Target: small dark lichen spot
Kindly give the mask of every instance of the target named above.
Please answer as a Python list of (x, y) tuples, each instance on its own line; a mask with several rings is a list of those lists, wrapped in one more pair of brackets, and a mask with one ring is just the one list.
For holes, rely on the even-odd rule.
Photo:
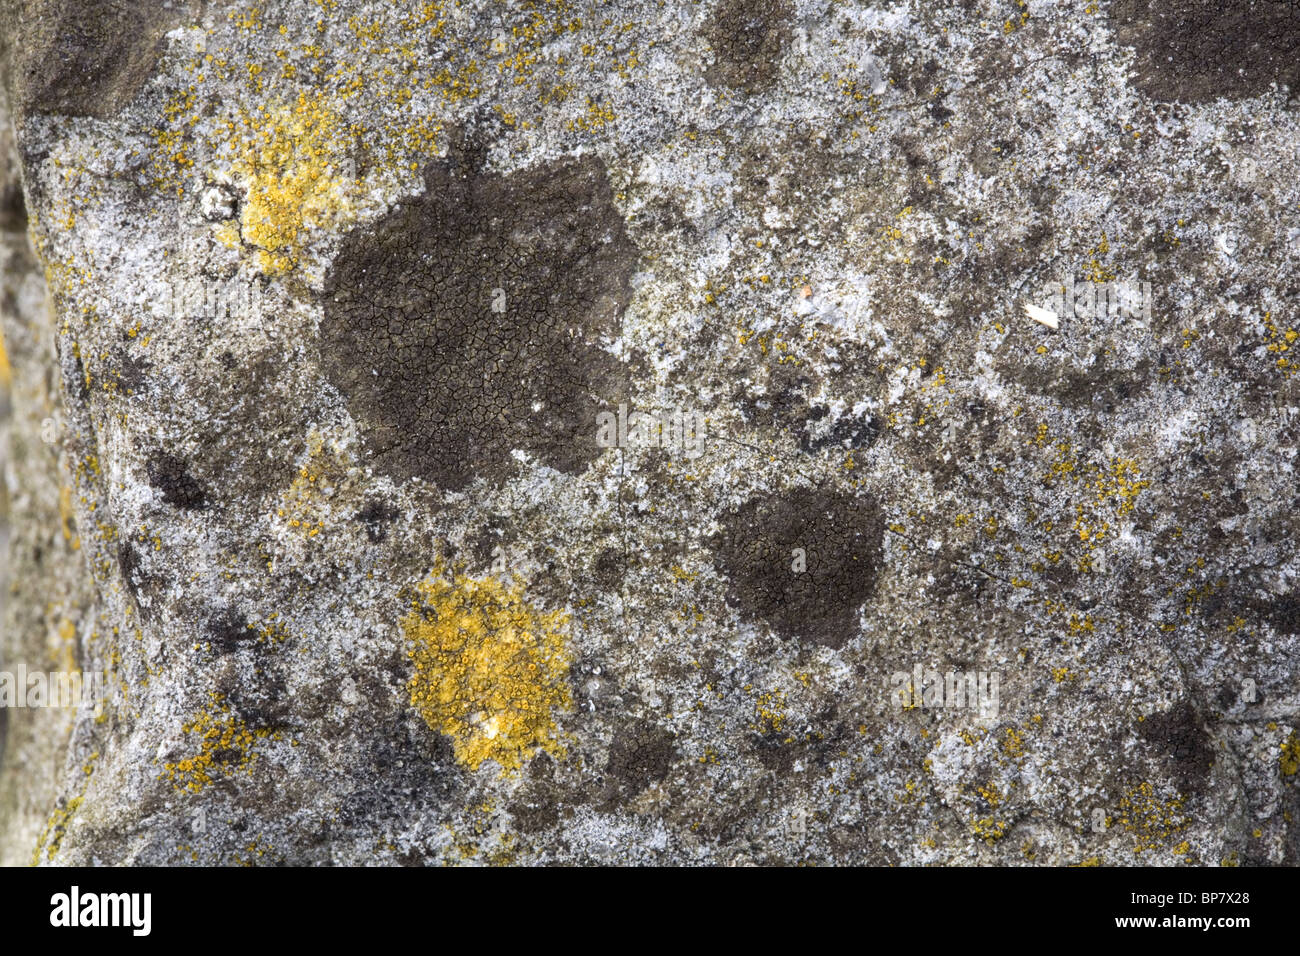
[(128, 540), (119, 540), (117, 551), (118, 562), (124, 581), (133, 601), (139, 607), (139, 584), (136, 579), (137, 575), (140, 571), (140, 562), (138, 552)]
[(61, 363), (63, 371), (66, 393), (75, 397), (79, 403), (83, 404), (89, 401), (91, 394), (91, 390), (88, 383), (86, 369), (81, 354), (76, 354), (71, 363), (65, 362)]
[(161, 596), (164, 590), (164, 581), (149, 571), (139, 551), (131, 541), (119, 538), (117, 556), (124, 583), (128, 593), (142, 619), (150, 621), (156, 619), (162, 604)]
[(1183, 701), (1168, 711), (1150, 715), (1137, 726), (1142, 739), (1156, 746), (1171, 763), (1174, 777), (1180, 789), (1186, 794), (1202, 791), (1214, 761), (1214, 752), (1198, 714), (1189, 702)]
[[(25, 200), (22, 189), (22, 179), (18, 164), (17, 152), (14, 146), (12, 129), (0, 134), (0, 232), (23, 234), (28, 230), (28, 217)], [(6, 297), (12, 298), (12, 289), (5, 288)], [(7, 302), (6, 307), (13, 309), (12, 305)]]
[[(723, 520), (723, 528), (710, 540), (719, 569), (730, 581), (726, 600), (748, 619), (768, 623), (779, 636), (839, 648), (857, 632), (859, 611), (874, 589), (882, 558), (883, 515), (873, 499), (817, 489), (799, 488), (780, 494), (755, 496)], [(801, 559), (796, 549), (802, 549), (802, 570), (798, 570)]]
[(213, 751), (212, 758), (214, 762), (223, 765), (236, 764), (241, 760), (242, 756), (241, 751), (235, 748), (220, 748)]
[(151, 367), (149, 363), (119, 348), (114, 351), (112, 362), (102, 381), (102, 385), (125, 395), (134, 395), (143, 391), (147, 385), (148, 377)]
[(793, 5), (789, 0), (721, 0), (704, 29), (704, 36), (713, 51), (714, 61), (705, 72), (705, 78), (713, 86), (723, 86), (753, 94), (765, 91), (775, 83), (782, 57), (790, 42)]
[(1135, 87), (1157, 100), (1196, 103), (1222, 98), (1241, 98), (1259, 95), (1275, 83), (1288, 86), (1294, 95), (1300, 82), (1300, 8), (1291, 0), (1241, 0), (1229, 3), (1218, 0), (1116, 0), (1109, 8), (1117, 42), (1135, 48)]
[(516, 799), (508, 808), (517, 831), (527, 835), (543, 833), (553, 829), (560, 821), (563, 796), (555, 780), (555, 763), (548, 754), (541, 753), (529, 763), (526, 773), (526, 785), (521, 788)]
[(357, 513), (356, 517), (365, 527), (369, 542), (377, 544), (382, 542), (387, 538), (388, 526), (400, 516), (399, 512), (383, 502), (376, 500), (371, 500)]
[(391, 826), (409, 818), (409, 814), (432, 812), (452, 800), (462, 785), (461, 774), (456, 771), (453, 746), (447, 737), (430, 731), (421, 721), (417, 728), (398, 717), (386, 718), (357, 715), (368, 727), (367, 746), (363, 747), (350, 764), (346, 784), (351, 790), (342, 800), (337, 821), (345, 831), (360, 830), (372, 833), (375, 827)]
[(225, 608), (212, 616), (207, 623), (206, 633), (214, 649), (221, 653), (231, 653), (242, 644), (254, 642), (258, 635), (251, 627), (246, 617), (234, 608)]
[[(233, 647), (227, 648), (212, 669), (216, 689), (250, 729), (264, 729), (279, 730), (285, 727), (291, 712), (297, 704), (297, 699), (288, 693), (283, 669), (275, 658), (275, 651), (265, 643), (257, 640), (257, 634), (250, 630), (246, 646), (252, 655), (231, 653)], [(233, 641), (244, 640), (233, 634), (226, 634), (227, 639)]]
[(927, 105), (927, 111), (931, 118), (941, 123), (951, 118), (955, 113), (953, 110), (943, 105), (942, 100), (946, 93), (930, 100)]
[(625, 367), (609, 350), (617, 342), (638, 251), (628, 238), (600, 160), (566, 158), (507, 176), (484, 171), (482, 147), (466, 139), (426, 170), (426, 192), (396, 207), (371, 228), (349, 233), (327, 279), (321, 348), (323, 368), (359, 422), (373, 465), (401, 481), (418, 476), (446, 490), (459, 490), (479, 476), (496, 485), (515, 472), (514, 450), (520, 450), (563, 473), (578, 473), (601, 451), (596, 441), (596, 415), (627, 394)]
[(202, 484), (189, 473), (186, 463), (181, 459), (169, 453), (158, 453), (150, 458), (146, 466), (150, 485), (161, 492), (165, 503), (184, 510), (199, 510), (205, 507), (207, 500), (206, 490)]
[(620, 550), (612, 548), (604, 548), (596, 558), (591, 575), (593, 582), (603, 588), (616, 591), (621, 590), (627, 569), (627, 560), (625, 554)]
[(606, 771), (611, 783), (611, 799), (615, 801), (629, 799), (639, 794), (652, 784), (662, 782), (667, 776), (676, 757), (676, 751), (673, 734), (666, 729), (652, 726), (638, 732), (620, 735), (610, 747)]

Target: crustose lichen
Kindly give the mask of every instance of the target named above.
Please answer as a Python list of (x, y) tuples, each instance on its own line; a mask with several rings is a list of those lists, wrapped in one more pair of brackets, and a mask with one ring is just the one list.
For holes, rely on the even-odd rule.
[(484, 761), (493, 760), (505, 771), (516, 770), (540, 750), (561, 757), (564, 751), (558, 737), (555, 714), (572, 706), (572, 696), (568, 681), (570, 660), (566, 636), (568, 617), (564, 612), (541, 612), (526, 601), (521, 585), (505, 583), (495, 578), (475, 579), (456, 572), (448, 581), (439, 570), (418, 586), (412, 611), (401, 620), (414, 670), (408, 685), (412, 703), (431, 729), (450, 737), (457, 762), (476, 770)]

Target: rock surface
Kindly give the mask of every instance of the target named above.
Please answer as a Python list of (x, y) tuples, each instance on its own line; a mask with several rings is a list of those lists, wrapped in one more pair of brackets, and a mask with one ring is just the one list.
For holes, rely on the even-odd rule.
[[(1300, 862), (1300, 489), (1294, 465), (1300, 425), (1300, 120), (1296, 97), (1300, 13), (1292, 3), (1005, 0), (921, 2), (472, 0), (117, 3), (13, 0), (0, 7), (5, 103), (0, 120), (0, 249), (7, 556), (0, 671), (103, 678), (104, 695), (75, 707), (0, 706), (0, 863), (1272, 864)], [(1053, 311), (1056, 329), (1027, 317), (1026, 304)]]

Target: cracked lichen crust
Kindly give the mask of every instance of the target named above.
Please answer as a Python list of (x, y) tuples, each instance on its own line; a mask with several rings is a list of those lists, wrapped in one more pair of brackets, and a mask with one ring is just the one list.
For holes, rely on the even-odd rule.
[(1266, 92), (1271, 85), (1284, 84), (1294, 93), (1300, 80), (1300, 7), (1290, 0), (1256, 0), (1226, 3), (1221, 0), (1115, 0), (1109, 8), (1118, 43), (1131, 44), (1137, 53), (1135, 86), (1155, 99), (1200, 102), (1222, 97), (1250, 97)]
[(729, 580), (727, 599), (747, 618), (767, 625), (783, 637), (839, 648), (858, 632), (858, 609), (870, 598), (882, 560), (881, 545), (884, 523), (879, 506), (868, 496), (854, 496), (818, 489), (798, 488), (751, 498), (725, 519), (723, 529), (712, 542), (721, 570)]
[(448, 490), (461, 489), (478, 476), (497, 483), (515, 472), (514, 449), (562, 472), (579, 472), (600, 450), (594, 436), (597, 413), (626, 393), (622, 363), (613, 353), (637, 255), (614, 203), (602, 163), (594, 157), (565, 158), (506, 175), (483, 170), (481, 152), (466, 146), (426, 169), (426, 192), (401, 203), (371, 227), (349, 234), (327, 280), (321, 348), (323, 368), (362, 426), (373, 465), (399, 479), (418, 476)]
[(704, 34), (713, 52), (714, 60), (705, 75), (710, 83), (748, 93), (761, 93), (774, 85), (783, 55), (792, 36), (791, 20), (795, 5), (789, 0), (720, 0), (705, 28)]

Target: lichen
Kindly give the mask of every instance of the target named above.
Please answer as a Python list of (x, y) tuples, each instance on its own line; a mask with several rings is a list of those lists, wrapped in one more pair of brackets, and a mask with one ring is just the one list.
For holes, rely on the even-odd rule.
[(539, 751), (561, 758), (564, 753), (555, 716), (571, 707), (567, 612), (541, 612), (526, 599), (522, 585), (493, 578), (475, 579), (455, 571), (448, 580), (441, 567), (417, 587), (411, 611), (401, 622), (414, 670), (408, 685), (411, 703), (431, 729), (450, 737), (457, 761), (474, 770), (486, 761), (494, 761), (506, 772), (516, 770)]
[(7, 389), (10, 385), (12, 380), (12, 372), (10, 363), (5, 344), (2, 330), (0, 330), (0, 386)]
[(1174, 838), (1187, 828), (1190, 822), (1184, 810), (1185, 800), (1180, 794), (1170, 799), (1161, 799), (1149, 783), (1144, 782), (1129, 790), (1119, 802), (1117, 822), (1135, 838), (1134, 854), (1138, 854), (1172, 844)]
[(256, 248), (260, 268), (268, 275), (284, 275), (293, 269), (312, 229), (336, 229), (350, 216), (357, 179), (346, 175), (343, 153), (349, 133), (341, 118), (320, 92), (301, 92), (291, 104), (242, 110), (238, 119), (227, 122), (233, 154), (232, 176), (247, 189), (239, 220), (241, 239)]
[(197, 793), (219, 776), (242, 772), (250, 775), (257, 756), (258, 742), (267, 739), (281, 740), (281, 734), (268, 728), (250, 728), (245, 721), (234, 714), (222, 694), (211, 692), (209, 705), (184, 724), (182, 730), (186, 735), (199, 735), (200, 752), (173, 763), (165, 763), (162, 776), (170, 781), (176, 790)]
[(1300, 770), (1300, 732), (1293, 731), (1282, 744), (1279, 762), (1281, 773), (1287, 777), (1294, 777)]

